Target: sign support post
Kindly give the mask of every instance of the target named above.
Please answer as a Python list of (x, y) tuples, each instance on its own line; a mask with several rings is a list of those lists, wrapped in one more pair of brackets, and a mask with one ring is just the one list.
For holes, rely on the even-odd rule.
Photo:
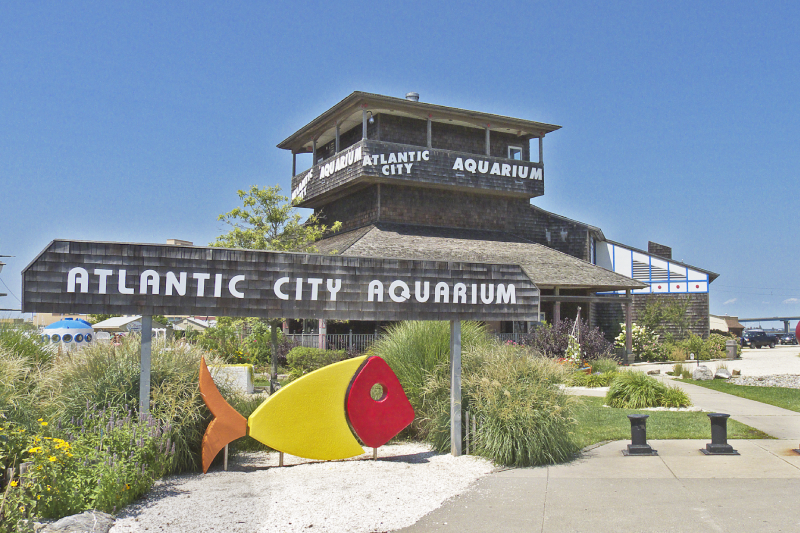
[(451, 455), (458, 456), (462, 455), (462, 410), (461, 387), (461, 320), (451, 320), (450, 325), (450, 352), (451, 394), (450, 408), (451, 418)]
[(270, 384), (269, 392), (271, 396), (276, 391), (275, 386), (277, 382), (278, 358), (278, 346), (277, 329), (280, 322), (278, 320), (274, 320), (270, 323), (271, 345), (271, 361)]
[(141, 320), (142, 324), (141, 335), (140, 362), (140, 398), (139, 407), (140, 415), (145, 415), (149, 413), (150, 393), (151, 357), (152, 335), (152, 315), (143, 315)]

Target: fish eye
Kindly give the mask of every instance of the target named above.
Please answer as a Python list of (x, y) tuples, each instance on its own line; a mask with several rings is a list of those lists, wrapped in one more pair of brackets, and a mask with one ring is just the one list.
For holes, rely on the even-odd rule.
[(375, 383), (370, 390), (370, 395), (373, 400), (377, 401), (381, 401), (385, 399), (387, 394), (386, 395), (386, 390), (385, 386), (379, 383)]

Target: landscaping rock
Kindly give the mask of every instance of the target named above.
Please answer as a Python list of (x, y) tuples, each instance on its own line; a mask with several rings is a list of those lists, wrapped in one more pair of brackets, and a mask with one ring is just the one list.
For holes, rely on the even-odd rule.
[(41, 533), (107, 533), (113, 525), (115, 520), (113, 516), (99, 511), (86, 511), (80, 514), (65, 517), (55, 522), (46, 525), (41, 531)]
[(714, 376), (712, 372), (707, 366), (703, 365), (698, 365), (700, 366), (696, 367), (692, 373), (692, 379), (697, 380), (713, 380)]
[(731, 374), (727, 369), (721, 368), (717, 369), (714, 375), (715, 380), (716, 379), (726, 379), (726, 380), (731, 378)]
[(651, 370), (646, 373), (649, 375), (660, 375), (661, 371), (657, 369), (655, 370)]
[(741, 371), (736, 369), (735, 368), (732, 372), (732, 376), (736, 377), (741, 375)]

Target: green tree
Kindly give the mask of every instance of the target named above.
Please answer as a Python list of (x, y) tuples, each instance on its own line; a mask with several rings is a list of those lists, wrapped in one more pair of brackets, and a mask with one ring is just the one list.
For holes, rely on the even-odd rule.
[(690, 299), (677, 296), (657, 296), (649, 299), (645, 307), (637, 318), (640, 325), (663, 336), (665, 340), (672, 340), (673, 334), (670, 329), (674, 330), (676, 339), (685, 339), (692, 325), (692, 321), (687, 312), (690, 303)]
[(316, 251), (314, 243), (327, 233), (339, 231), (342, 223), (336, 222), (330, 226), (321, 223), (320, 218), (313, 214), (303, 222), (302, 217), (286, 196), (280, 194), (281, 189), (278, 185), (262, 188), (254, 185), (248, 190), (238, 190), (238, 196), (243, 202), (243, 207), (237, 207), (231, 211), (220, 215), (217, 219), (233, 226), (229, 232), (218, 237), (210, 246), (264, 250), (312, 252)]
[[(262, 250), (313, 252), (318, 251), (314, 243), (327, 233), (339, 231), (342, 225), (337, 221), (330, 226), (324, 225), (317, 215), (311, 214), (304, 222), (289, 198), (280, 194), (281, 189), (278, 185), (262, 188), (254, 185), (248, 190), (239, 190), (238, 195), (244, 204), (217, 218), (233, 227), (229, 232), (218, 237), (210, 246)], [(273, 318), (270, 322), (270, 336), (272, 348), (270, 393), (274, 392), (274, 386), (277, 380), (278, 338), (277, 333), (281, 320)]]

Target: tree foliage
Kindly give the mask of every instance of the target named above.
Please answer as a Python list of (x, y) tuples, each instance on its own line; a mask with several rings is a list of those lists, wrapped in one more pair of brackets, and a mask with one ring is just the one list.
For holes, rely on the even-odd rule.
[(336, 222), (330, 226), (323, 224), (317, 215), (312, 214), (303, 222), (302, 217), (286, 196), (280, 194), (281, 189), (278, 185), (261, 188), (253, 184), (249, 190), (239, 190), (238, 195), (243, 205), (219, 216), (218, 219), (233, 227), (228, 233), (219, 236), (210, 246), (264, 250), (311, 252), (317, 251), (314, 243), (330, 231), (338, 231), (341, 227), (341, 222)]
[(673, 335), (677, 340), (686, 338), (693, 323), (687, 312), (691, 300), (687, 298), (664, 296), (649, 299), (644, 309), (638, 318), (640, 325), (662, 336), (667, 340), (672, 340)]

